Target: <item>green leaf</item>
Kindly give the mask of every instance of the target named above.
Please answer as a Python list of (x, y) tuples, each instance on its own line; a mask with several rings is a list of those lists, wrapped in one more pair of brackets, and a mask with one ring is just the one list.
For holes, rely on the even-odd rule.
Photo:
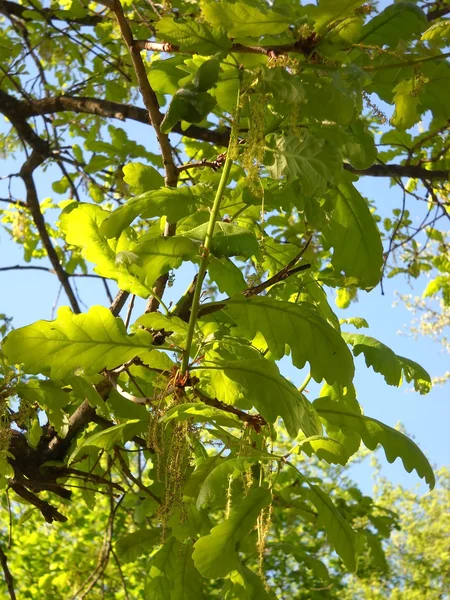
[[(255, 235), (247, 229), (231, 224), (220, 221), (215, 223), (214, 231), (210, 250), (213, 255), (218, 258), (237, 256), (242, 256), (249, 259), (253, 256), (259, 256), (259, 246)], [(205, 223), (193, 229), (184, 233), (183, 236), (197, 242), (203, 243), (205, 239), (208, 223)]]
[(260, 87), (262, 92), (269, 93), (279, 102), (293, 103), (306, 102), (306, 93), (304, 87), (297, 77), (280, 67), (274, 67), (263, 70)]
[(191, 545), (178, 542), (174, 537), (170, 537), (156, 554), (151, 558), (149, 571), (145, 584), (146, 600), (202, 600), (203, 596), (201, 576), (195, 568), (191, 556)]
[(391, 119), (391, 122), (397, 129), (404, 130), (411, 128), (419, 121), (420, 117), (418, 108), (419, 102), (419, 97), (417, 93), (415, 93), (415, 85), (414, 80), (402, 80), (393, 90), (395, 93), (394, 99), (395, 105), (395, 111)]
[(393, 386), (399, 387), (402, 382), (402, 370), (408, 382), (413, 381), (416, 390), (423, 394), (429, 393), (431, 386), (431, 379), (428, 373), (419, 365), (415, 362), (397, 355), (388, 347), (374, 338), (362, 334), (350, 333), (343, 333), (342, 335), (345, 341), (353, 347), (353, 354), (357, 356), (362, 353), (364, 354), (366, 365), (373, 368), (375, 372), (382, 374), (387, 384)]
[(335, 176), (341, 169), (341, 161), (337, 150), (325, 140), (306, 132), (301, 140), (291, 134), (277, 137), (275, 141), (276, 148), (273, 152), (274, 162), (268, 168), (271, 177), (275, 179), (285, 177), (287, 181), (298, 179), (302, 187), (303, 193), (308, 196), (317, 196), (325, 193), (330, 183), (334, 182)]
[(431, 391), (432, 385), (431, 379), (429, 373), (419, 364), (407, 358), (397, 355), (397, 358), (400, 362), (405, 379), (409, 383), (413, 380), (415, 390), (419, 392), (422, 395), (429, 393)]
[[(307, 436), (322, 434), (316, 418), (307, 399), (287, 380), (280, 374), (276, 364), (264, 359), (243, 359), (236, 361), (210, 360), (205, 361), (201, 367), (194, 367), (193, 372), (199, 371), (201, 375), (209, 379), (209, 384), (215, 396), (220, 400), (227, 399), (235, 403), (240, 398), (255, 407), (258, 411), (268, 422), (274, 423), (280, 415), (290, 435), (295, 437), (301, 428)], [(277, 402), (272, 401), (276, 398)]]
[[(350, 125), (354, 121), (356, 108), (357, 96), (348, 87), (338, 73), (334, 73), (328, 77), (322, 77), (318, 80), (315, 74), (306, 75), (302, 78), (307, 97), (307, 103), (303, 106), (301, 110), (312, 119), (319, 123), (319, 127), (309, 133), (320, 140), (321, 136), (321, 130), (338, 125)], [(327, 133), (325, 130), (323, 138), (327, 138)], [(330, 143), (330, 148), (335, 148)]]
[(371, 166), (376, 161), (377, 151), (373, 135), (369, 132), (361, 121), (356, 121), (358, 122), (349, 124), (349, 131), (350, 135), (341, 148), (344, 157), (355, 169), (365, 169)]
[(339, 333), (321, 317), (312, 304), (306, 303), (297, 304), (275, 300), (265, 297), (254, 297), (250, 299), (237, 295), (226, 302), (225, 309), (235, 322), (240, 335), (252, 340), (258, 332), (262, 334), (274, 359), (279, 361), (287, 352), (286, 345), (290, 346), (293, 365), (301, 369), (309, 362), (312, 376), (318, 383), (324, 379), (330, 383), (337, 381), (345, 385), (352, 381), (354, 373), (353, 360)]
[(24, 364), (29, 373), (50, 373), (53, 379), (63, 379), (81, 369), (87, 375), (97, 373), (105, 369), (112, 369), (139, 355), (143, 360), (150, 355), (153, 338), (150, 333), (144, 330), (139, 330), (133, 335), (128, 335), (122, 320), (114, 317), (107, 308), (100, 306), (93, 306), (87, 313), (75, 315), (68, 307), (60, 307), (56, 321), (38, 321), (30, 325), (12, 331), (6, 338), (3, 345), (3, 350), (11, 364)]
[[(356, 398), (356, 392), (353, 385), (344, 388), (338, 385), (329, 386), (328, 384), (324, 384), (320, 391), (320, 397), (325, 397), (332, 402), (337, 404), (349, 412), (357, 414), (362, 414), (361, 408)], [(330, 438), (342, 444), (350, 457), (357, 452), (361, 445), (361, 436), (356, 432), (348, 430), (343, 431), (329, 422), (325, 422), (325, 427)]]
[(296, 546), (290, 543), (284, 542), (270, 546), (276, 550), (280, 549), (286, 554), (292, 555), (299, 564), (305, 563), (308, 569), (313, 570), (316, 576), (325, 581), (329, 581), (329, 573), (325, 564), (320, 560), (311, 556), (302, 550), (301, 546)]
[(164, 185), (164, 178), (154, 167), (138, 162), (126, 164), (123, 168), (124, 180), (129, 186), (132, 193), (136, 195), (153, 190), (157, 190)]
[(309, 498), (316, 508), (319, 516), (319, 520), (325, 528), (328, 540), (342, 560), (347, 569), (351, 572), (356, 571), (356, 533), (336, 508), (328, 494), (327, 494), (317, 486), (312, 484), (305, 478), (310, 488)]
[(222, 590), (223, 600), (276, 600), (275, 596), (271, 591), (266, 589), (262, 578), (244, 565), (240, 563), (238, 570), (233, 571), (228, 575), (226, 583)]
[(190, 419), (195, 422), (203, 422), (216, 423), (222, 426), (241, 429), (243, 424), (236, 416), (216, 408), (208, 406), (201, 402), (195, 403), (190, 402), (174, 406), (165, 413), (161, 420), (162, 423), (167, 423), (175, 419), (179, 421), (185, 421)]
[(145, 432), (148, 427), (148, 420), (143, 420), (134, 419), (122, 424), (113, 426), (89, 436), (83, 439), (82, 443), (78, 446), (74, 453), (70, 458), (69, 463), (73, 462), (77, 458), (84, 453), (86, 447), (91, 446), (99, 448), (107, 451), (111, 451), (115, 445), (129, 441), (136, 435)]
[(128, 267), (129, 271), (138, 278), (141, 283), (151, 290), (156, 279), (172, 269), (177, 269), (185, 261), (191, 260), (198, 256), (198, 246), (190, 240), (180, 236), (166, 237), (160, 237), (154, 238), (139, 243), (133, 247), (133, 252), (139, 257), (141, 264), (133, 264)]
[(176, 124), (181, 121), (185, 121), (188, 123), (199, 123), (204, 120), (216, 105), (216, 100), (208, 92), (199, 92), (194, 89), (182, 88), (176, 92), (161, 124), (161, 129), (162, 133), (169, 133)]
[(184, 58), (181, 54), (164, 60), (153, 60), (148, 71), (148, 75), (150, 83), (155, 91), (165, 95), (166, 94), (174, 95), (179, 88), (178, 82), (186, 73), (181, 69), (184, 65)]
[(147, 298), (152, 289), (144, 286), (134, 277), (130, 274), (126, 267), (116, 261), (116, 253), (128, 252), (132, 243), (127, 233), (123, 232), (118, 239), (108, 240), (100, 233), (100, 228), (103, 222), (110, 216), (109, 212), (102, 209), (96, 205), (81, 203), (69, 211), (71, 207), (62, 213), (59, 224), (61, 229), (65, 234), (66, 243), (82, 248), (82, 256), (88, 260), (96, 264), (94, 271), (101, 276), (117, 281), (119, 288)]
[(380, 279), (383, 262), (383, 249), (380, 234), (373, 217), (365, 200), (349, 181), (338, 185), (332, 196), (334, 207), (329, 225), (324, 232), (324, 236), (329, 245), (333, 247), (332, 265), (339, 272), (343, 271), (347, 277), (357, 278), (359, 287), (366, 289), (370, 289), (376, 286)]
[(422, 34), (421, 40), (430, 42), (435, 43), (442, 43), (445, 47), (448, 43), (448, 39), (450, 39), (450, 19), (441, 19), (443, 20), (438, 20), (432, 23), (430, 27)]
[(159, 330), (163, 329), (168, 332), (173, 331), (182, 335), (187, 334), (188, 328), (188, 324), (184, 321), (175, 316), (169, 316), (158, 313), (146, 313), (138, 318), (133, 325), (134, 329), (139, 326), (155, 330)]
[(196, 504), (198, 509), (205, 508), (214, 504), (218, 499), (226, 500), (226, 492), (230, 479), (237, 479), (241, 474), (250, 469), (252, 465), (259, 461), (261, 457), (241, 457), (243, 458), (221, 459), (217, 464), (207, 475), (202, 484), (198, 493)]
[(421, 9), (411, 2), (397, 2), (388, 6), (379, 14), (374, 17), (363, 27), (361, 37), (359, 42), (376, 46), (396, 46), (400, 40), (408, 40), (421, 34), (425, 29), (427, 25), (427, 17)]
[(287, 29), (290, 24), (290, 19), (284, 15), (271, 10), (264, 11), (252, 4), (241, 1), (234, 3), (222, 1), (222, 2), (201, 1), (201, 6), (202, 12), (206, 20), (213, 25), (217, 27), (223, 27), (231, 38), (246, 37), (259, 37), (266, 34), (273, 35), (281, 33)]
[(304, 452), (310, 457), (314, 454), (321, 460), (324, 460), (330, 464), (339, 464), (343, 466), (347, 464), (350, 454), (344, 444), (334, 439), (320, 436), (313, 436), (300, 441), (296, 448), (297, 453)]
[(339, 322), (341, 324), (347, 324), (352, 325), (357, 329), (366, 328), (370, 327), (366, 319), (359, 317), (352, 317), (350, 318), (340, 319)]
[(210, 55), (222, 51), (227, 51), (231, 47), (231, 43), (227, 36), (225, 31), (220, 27), (212, 29), (205, 23), (197, 22), (191, 19), (185, 21), (177, 20), (168, 17), (164, 17), (158, 23), (156, 27), (158, 37), (162, 40), (179, 46), (182, 52), (193, 53), (204, 55)]
[(375, 419), (349, 412), (344, 408), (326, 398), (320, 398), (314, 401), (314, 405), (320, 416), (341, 429), (349, 429), (357, 432), (361, 437), (364, 444), (371, 450), (375, 450), (378, 444), (382, 445), (389, 463), (393, 463), (396, 458), (400, 457), (408, 474), (414, 469), (420, 477), (425, 479), (431, 490), (436, 483), (433, 470), (425, 456), (414, 442), (400, 432), (386, 425)]
[(213, 88), (216, 83), (217, 82), (220, 70), (220, 60), (213, 58), (202, 63), (196, 72), (194, 80), (192, 82), (193, 87), (200, 92), (205, 92)]
[(212, 529), (209, 535), (201, 538), (195, 543), (192, 557), (196, 567), (202, 576), (214, 579), (224, 577), (232, 571), (239, 568), (238, 552), (236, 548), (240, 541), (253, 529), (260, 511), (270, 504), (272, 497), (269, 491), (261, 487), (253, 489), (237, 506), (233, 508), (228, 519)]
[(333, 21), (344, 18), (354, 13), (354, 9), (359, 7), (364, 4), (364, 0), (320, 0), (318, 7), (313, 6), (312, 8), (311, 15), (315, 22), (315, 30), (319, 32), (323, 30), (325, 26)]
[(247, 285), (241, 270), (230, 260), (226, 257), (220, 259), (218, 258), (212, 257), (208, 265), (208, 272), (210, 279), (216, 283), (220, 292), (225, 293), (231, 296), (240, 292), (246, 289)]
[(57, 432), (59, 437), (64, 438), (67, 434), (69, 423), (69, 417), (64, 409), (71, 401), (69, 394), (62, 390), (60, 386), (50, 380), (46, 381), (31, 379), (25, 383), (18, 383), (15, 387), (15, 391), (20, 398), (26, 400), (31, 404), (37, 402), (40, 408), (45, 411), (49, 420)]
[(146, 192), (128, 201), (110, 214), (110, 216), (103, 221), (100, 227), (100, 233), (108, 238), (117, 238), (132, 222), (136, 217), (140, 216), (145, 219), (150, 219), (156, 217), (166, 216), (169, 222), (175, 222), (193, 213), (197, 210), (200, 198), (192, 192), (192, 188), (185, 187), (175, 188), (166, 188)]
[(154, 545), (158, 543), (161, 535), (160, 529), (152, 529), (144, 528), (125, 535), (117, 540), (115, 543), (115, 551), (122, 565), (123, 564), (134, 562), (141, 556), (150, 552)]
[(89, 382), (83, 377), (74, 375), (75, 376), (70, 377), (68, 381), (72, 387), (75, 394), (82, 399), (87, 399), (89, 403), (93, 408), (97, 408), (107, 414), (108, 414), (108, 408), (106, 403), (93, 384)]

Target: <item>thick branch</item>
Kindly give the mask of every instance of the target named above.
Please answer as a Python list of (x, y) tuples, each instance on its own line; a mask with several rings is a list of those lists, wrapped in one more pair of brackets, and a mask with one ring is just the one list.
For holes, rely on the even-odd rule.
[[(161, 131), (161, 124), (164, 118), (161, 112), (156, 94), (150, 84), (145, 66), (142, 59), (141, 53), (135, 42), (131, 29), (125, 16), (120, 0), (108, 0), (111, 4), (111, 8), (114, 12), (123, 38), (129, 50), (140, 91), (152, 125), (155, 131), (161, 151), (165, 173), (165, 185), (169, 187), (176, 187), (179, 173), (174, 161), (172, 149), (168, 135)], [(159, 301), (163, 296), (168, 280), (168, 274), (159, 277), (155, 283), (154, 294), (149, 300), (147, 307), (147, 312), (155, 312), (159, 306)], [(165, 237), (173, 236), (176, 231), (176, 224), (167, 223), (164, 232)]]
[(449, 8), (448, 6), (443, 8), (430, 11), (427, 15), (427, 19), (430, 23), (431, 22), (445, 16), (450, 13), (450, 6)]
[(112, 4), (112, 9), (114, 12), (123, 38), (128, 48), (136, 75), (143, 100), (156, 134), (161, 151), (166, 175), (166, 185), (172, 187), (176, 186), (178, 178), (178, 171), (174, 163), (170, 142), (167, 134), (163, 133), (160, 128), (163, 116), (159, 109), (159, 104), (155, 93), (150, 84), (144, 64), (139, 49), (134, 41), (131, 29), (125, 17), (120, 0), (115, 0)]
[(0, 545), (0, 561), (4, 575), (10, 599), (12, 600), (16, 600), (16, 596), (14, 588), (14, 583), (12, 575), (7, 562), (7, 556)]
[[(0, 89), (0, 112), (6, 113), (4, 109), (11, 111), (17, 116), (25, 119), (35, 116), (40, 116), (62, 112), (74, 112), (80, 114), (91, 114), (106, 118), (114, 118), (122, 121), (129, 119), (149, 126), (151, 122), (147, 109), (127, 104), (89, 97), (75, 97), (67, 96), (51, 97), (32, 101), (20, 100), (8, 94)], [(208, 129), (194, 125), (189, 126), (184, 132), (179, 124), (178, 124), (173, 127), (172, 131), (184, 136), (221, 146), (227, 146), (230, 132), (226, 129), (220, 131)]]
[(81, 312), (73, 290), (69, 282), (69, 277), (61, 265), (57, 254), (48, 234), (45, 221), (41, 211), (33, 176), (33, 172), (36, 167), (43, 162), (43, 159), (38, 157), (33, 149), (32, 153), (20, 170), (20, 175), (25, 185), (27, 193), (27, 203), (40, 237), (49, 259), (58, 278), (67, 296), (73, 311), (77, 314)]
[[(136, 106), (88, 97), (75, 97), (63, 96), (38, 100), (31, 102), (17, 99), (0, 90), (0, 111), (10, 118), (5, 108), (8, 108), (8, 112), (18, 117), (27, 118), (40, 115), (71, 111), (76, 113), (93, 114), (106, 118), (112, 118), (122, 120), (130, 119), (148, 125), (150, 124), (148, 113), (145, 109)], [(361, 176), (388, 177), (404, 177), (422, 179), (430, 181), (446, 180), (450, 178), (450, 172), (445, 170), (428, 170), (420, 166), (387, 164), (383, 165), (373, 165), (367, 169), (359, 170), (348, 164), (344, 164), (345, 169)], [(221, 146), (228, 146), (230, 130), (212, 130), (192, 125), (183, 132), (179, 124), (173, 128), (174, 132), (184, 136)]]
[[(307, 55), (311, 52), (311, 48), (305, 46), (304, 42), (299, 41), (293, 44), (272, 46), (247, 46), (240, 44), (235, 44), (231, 47), (230, 52), (245, 54), (262, 54), (271, 57), (288, 54), (296, 54)], [(156, 42), (144, 40), (135, 41), (138, 49), (154, 52), (173, 53), (181, 52), (179, 46), (165, 42)], [(182, 53), (189, 54), (185, 50)], [(196, 54), (193, 50), (191, 54)]]
[(44, 500), (20, 484), (13, 481), (10, 483), (10, 487), (22, 498), (38, 508), (48, 523), (52, 523), (53, 521), (66, 522), (68, 518), (63, 515), (54, 507)]
[(344, 168), (349, 171), (360, 176), (384, 177), (397, 178), (409, 178), (432, 181), (433, 180), (448, 180), (450, 176), (450, 171), (444, 170), (428, 170), (420, 166), (410, 165), (382, 164), (375, 164), (366, 169), (356, 169), (345, 162)]

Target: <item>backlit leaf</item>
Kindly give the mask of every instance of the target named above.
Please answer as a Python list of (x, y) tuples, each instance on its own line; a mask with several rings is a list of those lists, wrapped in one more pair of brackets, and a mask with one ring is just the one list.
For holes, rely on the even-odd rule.
[(356, 569), (356, 536), (355, 532), (346, 520), (342, 516), (336, 508), (328, 494), (327, 494), (317, 486), (308, 482), (310, 489), (309, 498), (316, 508), (321, 522), (325, 528), (328, 540), (342, 560), (347, 569), (353, 573)]
[(304, 195), (315, 196), (323, 194), (335, 179), (335, 175), (341, 168), (340, 158), (333, 146), (324, 140), (305, 132), (302, 139), (289, 135), (276, 138), (276, 147), (273, 153), (274, 163), (268, 167), (271, 178), (278, 179), (285, 177), (287, 181), (298, 179), (301, 185)]
[(362, 353), (364, 354), (366, 365), (373, 368), (375, 372), (382, 374), (387, 384), (394, 386), (400, 386), (402, 382), (402, 373), (403, 371), (408, 382), (413, 381), (416, 390), (423, 394), (429, 393), (431, 386), (431, 379), (428, 373), (419, 365), (415, 362), (397, 355), (388, 347), (374, 338), (362, 334), (350, 333), (342, 333), (343, 337), (347, 343), (353, 347), (353, 354), (357, 356)]
[(310, 303), (297, 304), (260, 297), (247, 299), (243, 296), (237, 295), (225, 303), (225, 309), (236, 323), (238, 333), (251, 341), (258, 332), (262, 334), (275, 361), (286, 355), (286, 344), (290, 347), (293, 364), (300, 369), (309, 361), (312, 377), (319, 382), (324, 379), (331, 383), (337, 381), (345, 384), (351, 382), (354, 372), (353, 362), (339, 333), (321, 317)]
[(361, 38), (358, 42), (382, 47), (383, 45), (393, 46), (397, 45), (400, 40), (409, 39), (413, 36), (422, 34), (427, 25), (427, 20), (423, 11), (412, 2), (397, 2), (388, 6), (379, 14), (374, 17), (363, 27)]
[(169, 222), (175, 222), (183, 218), (196, 211), (199, 204), (199, 198), (192, 193), (192, 189), (187, 187), (173, 188), (166, 187), (152, 191), (148, 191), (138, 196), (131, 199), (114, 211), (111, 214), (101, 225), (100, 232), (108, 238), (117, 238), (132, 222), (136, 217), (140, 216), (145, 219), (149, 219), (155, 217), (166, 216)]
[(214, 54), (220, 51), (226, 51), (231, 47), (231, 43), (227, 37), (225, 31), (220, 28), (211, 28), (205, 23), (200, 23), (190, 19), (185, 21), (177, 20), (166, 17), (157, 22), (157, 31), (158, 37), (162, 40), (179, 46), (181, 51), (190, 52), (206, 55)]
[[(215, 224), (213, 237), (211, 243), (211, 253), (218, 258), (237, 256), (242, 256), (246, 258), (259, 255), (259, 246), (256, 238), (254, 234), (246, 229), (232, 224), (219, 221)], [(208, 224), (205, 223), (183, 234), (186, 237), (201, 243), (205, 240)]]
[(375, 450), (379, 443), (383, 446), (388, 462), (392, 463), (397, 458), (401, 458), (406, 471), (411, 472), (414, 468), (420, 477), (425, 479), (432, 490), (436, 482), (433, 471), (425, 456), (413, 441), (400, 432), (376, 420), (360, 414), (351, 413), (335, 403), (325, 398), (319, 398), (313, 402), (320, 416), (341, 429), (348, 429), (356, 431), (361, 437), (364, 444), (371, 450)]
[(271, 10), (262, 10), (253, 4), (248, 3), (241, 1), (234, 3), (226, 1), (219, 2), (203, 1), (201, 4), (202, 12), (208, 22), (215, 26), (223, 27), (227, 32), (230, 37), (235, 38), (244, 36), (257, 37), (267, 34), (274, 35), (281, 33), (287, 29), (291, 21), (284, 15)]
[(124, 180), (129, 186), (133, 194), (137, 195), (149, 191), (158, 189), (164, 185), (164, 178), (154, 167), (138, 162), (129, 163), (123, 167)]
[(93, 374), (105, 369), (112, 369), (138, 355), (144, 360), (150, 355), (153, 338), (150, 333), (141, 329), (132, 335), (128, 335), (121, 319), (115, 318), (107, 308), (100, 306), (94, 306), (86, 313), (76, 315), (67, 307), (60, 307), (56, 321), (38, 321), (33, 324), (13, 330), (4, 341), (3, 349), (11, 364), (24, 364), (30, 373), (50, 373), (52, 378), (61, 379), (81, 370), (86, 374)]
[(360, 287), (364, 289), (370, 289), (376, 286), (380, 279), (383, 262), (383, 249), (380, 234), (373, 217), (365, 200), (350, 182), (339, 183), (332, 195), (334, 206), (330, 222), (324, 233), (326, 239), (329, 245), (333, 247), (332, 265), (339, 272), (343, 271), (347, 277), (355, 277)]

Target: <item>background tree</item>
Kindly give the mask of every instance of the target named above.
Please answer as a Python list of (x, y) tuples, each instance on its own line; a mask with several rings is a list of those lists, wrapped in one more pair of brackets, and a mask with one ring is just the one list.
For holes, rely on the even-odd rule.
[[(19, 170), (6, 175), (3, 220), (13, 240), (23, 246), (24, 265), (10, 265), (2, 269), (42, 269), (56, 275), (69, 304), (51, 321), (41, 321), (9, 332), (2, 346), (0, 474), (13, 511), (25, 501), (48, 522), (66, 523), (79, 497), (91, 510), (105, 495), (105, 533), (94, 570), (84, 579), (92, 554), (79, 561), (77, 598), (97, 593), (108, 567), (117, 530), (150, 558), (144, 585), (135, 592), (149, 598), (260, 598), (299, 593), (291, 557), (325, 576), (318, 559), (332, 548), (349, 571), (355, 571), (368, 550), (381, 553), (380, 539), (393, 525), (379, 522), (373, 502), (343, 488), (333, 504), (334, 490), (326, 480), (316, 480), (306, 457), (344, 466), (363, 443), (372, 451), (381, 443), (390, 462), (400, 458), (433, 488), (436, 477), (421, 450), (404, 434), (362, 413), (353, 384), (355, 355), (363, 354), (368, 365), (396, 387), (406, 378), (421, 394), (430, 390), (430, 377), (422, 367), (371, 337), (341, 329), (367, 326), (362, 318), (340, 323), (327, 300), (327, 291), (337, 289), (340, 306), (348, 305), (360, 290), (370, 291), (388, 276), (440, 271), (435, 288), (445, 293), (448, 273), (447, 245), (441, 227), (448, 219), (448, 142), (450, 77), (446, 4), (395, 3), (379, 10), (358, 0), (301, 6), (296, 2), (214, 2), (138, 5), (112, 0), (87, 7), (77, 1), (60, 4), (2, 2), (0, 110), (11, 126), (0, 138), (5, 155), (15, 151), (23, 160)], [(355, 185), (359, 177), (386, 177), (400, 187), (399, 206), (383, 221)], [(84, 308), (75, 284), (78, 277), (100, 278), (110, 305)], [(295, 385), (281, 374), (277, 362), (287, 355), (306, 380)], [(43, 171), (62, 200), (43, 199), (39, 184)], [(16, 596), (4, 549), (0, 557), (10, 598)], [(155, 136), (141, 144), (127, 122), (135, 122)], [(299, 530), (313, 538), (316, 525), (321, 529), (309, 546), (298, 542)], [(307, 391), (311, 379), (322, 385), (314, 403)], [(119, 556), (114, 577), (126, 594)], [(430, 251), (430, 239), (439, 242), (439, 256)], [(50, 575), (43, 584), (59, 589)], [(118, 316), (130, 298), (124, 319)]]
[[(435, 599), (448, 597), (449, 585), (447, 576), (450, 493), (447, 468), (437, 472), (438, 485), (431, 495), (394, 485), (375, 472), (374, 500), (360, 493), (347, 468), (308, 460), (308, 472), (320, 478), (339, 507), (353, 505), (355, 521), (372, 521), (380, 530), (373, 528), (372, 546), (361, 557), (357, 575), (349, 577), (335, 557), (330, 557), (322, 527), (312, 518), (301, 520), (299, 506), (286, 510), (286, 505), (278, 505), (274, 522), (276, 534), (289, 551), (282, 557), (275, 551), (278, 541), (268, 542), (266, 562), (270, 569), (272, 585), (276, 585), (281, 597), (304, 598), (357, 599), (394, 597), (398, 599), (419, 598)], [(87, 509), (78, 491), (74, 490), (69, 523), (47, 525), (36, 508), (16, 503), (12, 504), (12, 545), (8, 552), (9, 566), (15, 576), (17, 597), (38, 599), (45, 595), (58, 599), (72, 598), (86, 583), (99, 577), (86, 598), (144, 598), (144, 584), (151, 559), (147, 556), (154, 540), (130, 533), (131, 528), (143, 526), (149, 504), (137, 488), (134, 501), (122, 506), (114, 522), (113, 541), (107, 553), (110, 509), (110, 497), (101, 494), (92, 509)], [(10, 521), (7, 506), (2, 512), (2, 547), (6, 549), (9, 542)], [(293, 527), (294, 511), (298, 512), (297, 527)], [(218, 592), (210, 588), (206, 597), (213, 597)], [(0, 586), (3, 595), (8, 591), (3, 580)]]

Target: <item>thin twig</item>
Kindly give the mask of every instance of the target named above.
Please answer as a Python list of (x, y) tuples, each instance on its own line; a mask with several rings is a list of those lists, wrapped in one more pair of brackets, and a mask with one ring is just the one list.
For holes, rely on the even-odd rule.
[(216, 398), (212, 399), (206, 396), (198, 390), (194, 389), (194, 394), (205, 404), (236, 416), (236, 417), (247, 425), (251, 427), (258, 433), (262, 430), (260, 429), (267, 424), (264, 418), (259, 414), (250, 414), (236, 408), (221, 401)]
[(130, 597), (128, 593), (126, 581), (122, 570), (120, 562), (114, 550), (111, 550), (111, 554), (113, 557), (118, 569), (120, 578), (123, 586), (125, 598), (126, 600), (130, 600)]
[(115, 446), (114, 448), (114, 452), (120, 463), (123, 473), (142, 491), (147, 495), (157, 502), (158, 504), (162, 504), (161, 499), (157, 496), (146, 486), (137, 478), (132, 474), (122, 455), (119, 447)]
[(128, 329), (130, 322), (134, 305), (136, 296), (133, 294), (130, 299), (125, 321), (125, 329)]

